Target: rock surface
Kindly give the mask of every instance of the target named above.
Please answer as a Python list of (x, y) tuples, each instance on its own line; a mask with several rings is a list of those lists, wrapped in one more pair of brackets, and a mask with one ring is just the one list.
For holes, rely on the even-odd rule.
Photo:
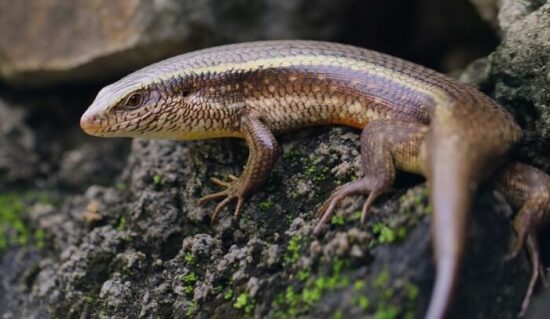
[(0, 36), (0, 78), (15, 85), (48, 86), (60, 83), (109, 79), (168, 56), (193, 49), (230, 41), (300, 37), (307, 38), (327, 38), (335, 35), (342, 23), (319, 23), (328, 20), (340, 21), (339, 16), (348, 8), (351, 1), (318, 1), (313, 5), (304, 0), (298, 1), (247, 0), (243, 1), (189, 0), (173, 0), (151, 1), (145, 0), (117, 1), (99, 0), (47, 1), (37, 0), (17, 1), (1, 0), (0, 5), (0, 30), (9, 30)]
[[(23, 303), (22, 311), (34, 304), (47, 303), (53, 317), (128, 317), (221, 318), (247, 315), (253, 317), (316, 317), (373, 315), (386, 318), (397, 316), (419, 316), (425, 309), (433, 277), (430, 249), (429, 219), (425, 186), (421, 185), (404, 192), (412, 185), (407, 182), (375, 205), (368, 225), (360, 225), (357, 212), (362, 202), (356, 199), (347, 199), (323, 235), (315, 236), (311, 232), (317, 220), (313, 212), (333, 187), (357, 176), (359, 172), (358, 133), (341, 128), (322, 128), (281, 136), (282, 155), (268, 183), (246, 203), (240, 221), (226, 211), (219, 223), (210, 224), (208, 216), (214, 206), (196, 207), (199, 196), (216, 190), (207, 179), (212, 175), (221, 177), (238, 172), (245, 158), (245, 145), (236, 141), (182, 143), (162, 141), (134, 141), (128, 164), (116, 187), (91, 187), (84, 195), (74, 197), (60, 207), (43, 209), (36, 203), (32, 217), (33, 224), (49, 234), (49, 257), (34, 264), (31, 274), (24, 276), (8, 272), (5, 280), (19, 282), (27, 292), (0, 299), (0, 305)], [(507, 215), (507, 205), (486, 190), (476, 204), (474, 217), (471, 223), (465, 270), (454, 313), (456, 318), (485, 317), (513, 318), (523, 293), (530, 269), (525, 257), (503, 264), (512, 237)], [(22, 316), (26, 314), (12, 307), (5, 318)]]
[(522, 158), (531, 161), (548, 171), (550, 167), (550, 89), (550, 25), (550, 2), (537, 0), (529, 1), (510, 1), (503, 1), (499, 16), (500, 25), (503, 31), (503, 42), (489, 58), (491, 73), (492, 93), (497, 100), (507, 107), (514, 113), (515, 117), (527, 132), (526, 142), (520, 153)]
[(37, 174), (38, 169), (37, 165), (38, 161), (38, 156), (35, 151), (35, 133), (24, 121), (27, 112), (22, 108), (11, 106), (4, 100), (0, 98), (0, 188), (6, 184), (13, 183), (27, 179)]

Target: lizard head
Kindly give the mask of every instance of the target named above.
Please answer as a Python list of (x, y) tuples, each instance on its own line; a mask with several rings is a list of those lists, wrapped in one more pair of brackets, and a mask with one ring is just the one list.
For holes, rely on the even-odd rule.
[(96, 136), (111, 137), (141, 137), (145, 138), (162, 137), (170, 138), (166, 131), (170, 126), (169, 118), (176, 117), (170, 110), (175, 110), (174, 104), (180, 105), (184, 102), (182, 94), (173, 94), (174, 88), (169, 88), (163, 84), (144, 78), (135, 78), (140, 74), (133, 74), (101, 89), (92, 103), (80, 119), (80, 127), (88, 134)]
[(132, 73), (100, 90), (93, 102), (81, 117), (80, 126), (87, 134), (105, 137), (130, 137), (186, 140), (222, 137), (241, 137), (238, 118), (243, 104), (238, 91), (243, 86), (220, 85), (220, 79), (209, 77), (211, 73), (205, 73), (186, 66), (197, 64), (185, 54), (156, 63)]
[(159, 73), (158, 69), (163, 69), (161, 65), (154, 65), (139, 70), (100, 90), (95, 99), (82, 116), (80, 122), (81, 128), (89, 135), (105, 137), (130, 137), (187, 140), (234, 136), (242, 136), (232, 126), (228, 128), (224, 121), (238, 112), (237, 108), (226, 107), (226, 101), (222, 99), (216, 99), (207, 94), (208, 90), (202, 89), (195, 82), (198, 78), (193, 74), (182, 74)]

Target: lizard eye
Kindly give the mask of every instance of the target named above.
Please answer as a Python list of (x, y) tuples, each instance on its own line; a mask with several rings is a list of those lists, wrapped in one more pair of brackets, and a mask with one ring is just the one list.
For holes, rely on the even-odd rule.
[(133, 94), (129, 96), (125, 102), (124, 106), (129, 109), (135, 109), (141, 106), (143, 101), (143, 95), (140, 93), (133, 93)]

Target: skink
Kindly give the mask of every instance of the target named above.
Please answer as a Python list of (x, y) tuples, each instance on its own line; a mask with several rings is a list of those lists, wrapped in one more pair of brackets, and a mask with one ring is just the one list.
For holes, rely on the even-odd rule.
[(250, 150), (248, 160), (240, 177), (231, 177), (229, 181), (212, 180), (226, 189), (203, 197), (200, 202), (221, 200), (214, 210), (213, 219), (232, 201), (236, 201), (235, 215), (239, 214), (244, 201), (267, 177), (276, 161), (278, 146), (274, 133), (315, 125), (346, 125), (361, 129), (361, 150), (363, 177), (337, 188), (320, 208), (321, 218), (315, 230), (320, 231), (342, 199), (353, 194), (367, 195), (362, 211), (362, 222), (366, 219), (370, 206), (377, 197), (391, 188), (398, 170), (422, 174), (427, 178), (433, 210), (432, 230), (437, 274), (426, 318), (433, 319), (443, 318), (448, 311), (456, 285), (464, 246), (466, 221), (477, 186), (490, 176), (494, 176), (498, 187), (519, 211), (513, 223), (518, 236), (515, 254), (526, 244), (532, 256), (533, 274), (522, 308), (526, 307), (540, 272), (536, 234), (537, 227), (550, 215), (550, 177), (536, 168), (523, 164), (506, 161), (509, 151), (521, 137), (521, 131), (512, 118), (501, 106), (474, 88), (431, 70), (404, 60), (369, 50), (341, 44), (311, 41), (265, 41), (222, 46), (188, 53), (165, 60), (139, 70), (102, 89), (81, 119), (81, 126), (86, 133), (96, 136), (154, 138), (182, 140), (234, 137), (245, 139)]

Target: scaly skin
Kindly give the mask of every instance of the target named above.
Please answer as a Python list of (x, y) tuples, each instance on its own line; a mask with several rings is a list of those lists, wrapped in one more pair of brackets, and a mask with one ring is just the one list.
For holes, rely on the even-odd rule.
[[(273, 133), (314, 125), (340, 124), (362, 129), (361, 146), (364, 176), (337, 189), (320, 208), (321, 219), (315, 231), (320, 230), (342, 198), (354, 194), (369, 195), (362, 210), (364, 222), (372, 202), (392, 186), (397, 169), (427, 176), (434, 211), (432, 224), (437, 271), (436, 281), (426, 318), (435, 319), (445, 317), (456, 285), (464, 245), (465, 225), (473, 196), (478, 184), (499, 168), (509, 150), (521, 137), (521, 132), (509, 114), (493, 101), (475, 89), (426, 68), (381, 53), (339, 44), (309, 41), (269, 41), (230, 45), (193, 52), (162, 61), (140, 70), (102, 89), (81, 120), (81, 126), (88, 134), (110, 137), (164, 138), (182, 140), (228, 137), (244, 137), (251, 151), (241, 178), (232, 177), (230, 181), (212, 180), (227, 189), (201, 198), (201, 203), (216, 199), (222, 200), (214, 210), (214, 219), (230, 201), (237, 200), (235, 215), (239, 213), (245, 198), (265, 180), (274, 165), (277, 154), (277, 144)], [(513, 164), (500, 170), (498, 181), (517, 207), (521, 207), (519, 220), (530, 220), (516, 227), (521, 239), (528, 237), (533, 265), (538, 266), (538, 248), (533, 245), (536, 227), (548, 213), (550, 205), (547, 199), (550, 182), (545, 174), (525, 165)], [(531, 285), (526, 297), (527, 303), (532, 291)]]

